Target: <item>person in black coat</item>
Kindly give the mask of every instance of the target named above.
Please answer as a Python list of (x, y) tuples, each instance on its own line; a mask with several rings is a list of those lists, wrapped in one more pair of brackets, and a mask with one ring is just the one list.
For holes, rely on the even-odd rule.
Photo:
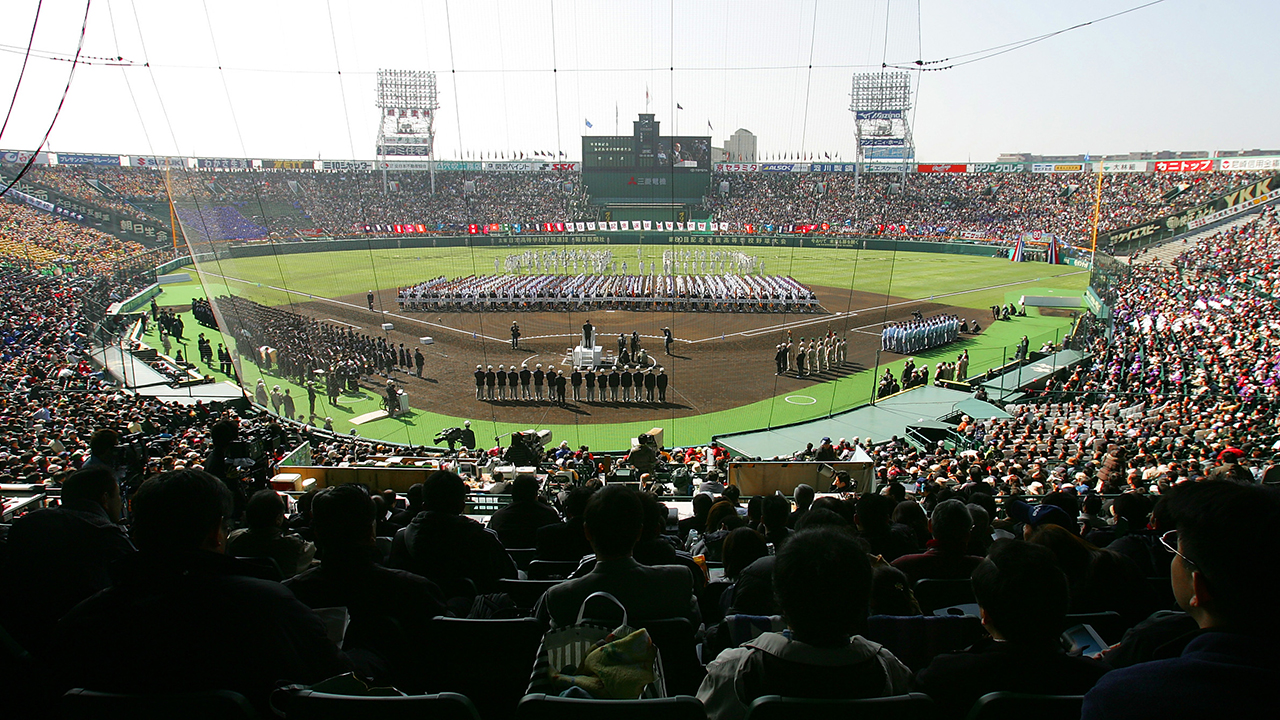
[(649, 402), (654, 402), (655, 398), (655, 390), (657, 383), (657, 379), (651, 368), (644, 374), (643, 381), (646, 393), (646, 400)]
[(610, 400), (617, 403), (618, 397), (618, 390), (621, 385), (621, 375), (616, 367), (615, 367), (608, 376), (608, 384), (610, 391)]
[(631, 389), (633, 382), (633, 377), (628, 366), (621, 369), (619, 381), (621, 392), (622, 402), (631, 402)]
[(483, 400), (483, 395), (486, 376), (483, 368), (481, 365), (477, 365), (474, 373), (476, 392), (476, 400)]
[(633, 394), (634, 400), (637, 402), (641, 401), (642, 397), (642, 391), (644, 384), (644, 370), (639, 366), (637, 366), (632, 374)]
[(530, 386), (532, 375), (526, 364), (522, 364), (519, 373), (519, 377), (521, 388), (521, 399), (526, 400), (531, 399)]
[(570, 377), (570, 381), (572, 386), (572, 391), (573, 399), (575, 402), (580, 400), (580, 389), (583, 382), (583, 374), (580, 369), (575, 367)]
[(1018, 540), (1000, 540), (993, 544), (989, 554), (972, 574), (972, 583), (985, 628), (991, 635), (963, 652), (939, 655), (917, 674), (915, 685), (938, 703), (940, 716), (957, 717), (964, 714), (983, 694), (1000, 691), (1053, 695), (1080, 695), (1090, 690), (1109, 669), (1102, 662), (1088, 658), (1067, 656), (1058, 638), (1065, 624), (1069, 601), (1068, 580), (1049, 550)]
[(115, 565), (115, 585), (78, 605), (58, 623), (49, 657), (53, 683), (62, 691), (76, 686), (106, 692), (148, 694), (230, 689), (241, 694), (265, 713), (269, 694), (279, 681), (310, 684), (351, 670), (349, 661), (328, 638), (322, 620), (280, 583), (256, 578), (257, 568), (225, 555), (226, 524), (231, 512), (231, 494), (218, 479), (200, 470), (182, 470), (162, 474), (146, 481), (132, 497), (132, 536), (140, 550)]
[(666, 403), (666, 391), (669, 383), (669, 379), (663, 368), (659, 367), (657, 376), (655, 382), (658, 393), (658, 401), (662, 403)]

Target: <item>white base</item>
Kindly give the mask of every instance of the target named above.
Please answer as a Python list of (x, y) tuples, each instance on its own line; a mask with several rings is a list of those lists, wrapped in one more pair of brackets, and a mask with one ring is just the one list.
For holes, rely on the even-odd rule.
[(603, 360), (603, 350), (601, 346), (595, 346), (589, 349), (579, 346), (573, 348), (572, 353), (572, 362), (575, 367), (595, 367), (601, 364)]

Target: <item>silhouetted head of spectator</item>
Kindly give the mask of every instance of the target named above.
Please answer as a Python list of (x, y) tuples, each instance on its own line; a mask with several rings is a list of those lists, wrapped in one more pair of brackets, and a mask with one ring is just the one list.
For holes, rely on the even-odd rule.
[(324, 488), (317, 493), (312, 503), (312, 526), (317, 544), (323, 549), (327, 557), (351, 551), (357, 548), (372, 546), (375, 542), (376, 509), (372, 498), (364, 488), (356, 484), (346, 484)]
[(727, 518), (736, 517), (737, 513), (736, 509), (731, 503), (722, 500), (714, 504), (708, 513), (706, 526), (705, 528), (706, 532), (714, 532), (721, 529)]
[(439, 512), (456, 515), (460, 515), (465, 508), (467, 493), (467, 486), (460, 476), (453, 472), (442, 470), (436, 470), (425, 480), (423, 493), (424, 509), (429, 512)]
[(869, 615), (914, 616), (920, 614), (920, 608), (910, 588), (910, 582), (904, 572), (889, 565), (880, 565), (873, 568), (872, 591), (871, 589)]
[(1084, 513), (1095, 516), (1101, 511), (1103, 504), (1102, 497), (1095, 493), (1089, 493), (1082, 498), (1082, 509)]
[(1280, 574), (1269, 563), (1280, 554), (1280, 537), (1275, 533), (1280, 524), (1280, 491), (1270, 487), (1241, 485), (1230, 481), (1207, 481), (1199, 483), (1186, 483), (1169, 490), (1167, 512), (1176, 527), (1176, 554), (1171, 565), (1171, 583), (1179, 606), (1190, 614), (1202, 628), (1215, 628), (1275, 636), (1280, 635), (1280, 620), (1270, 607), (1280, 592)]
[(893, 503), (889, 498), (873, 493), (867, 493), (858, 498), (856, 506), (856, 521), (860, 529), (865, 533), (874, 535), (882, 533), (888, 530)]
[(918, 502), (910, 500), (904, 500), (895, 505), (892, 516), (893, 522), (908, 526), (913, 530), (922, 545), (928, 540), (930, 534), (929, 529), (929, 520), (923, 508)]
[(731, 503), (736, 507), (739, 503), (741, 493), (740, 489), (735, 485), (727, 485), (721, 495), (722, 499)]
[(778, 551), (773, 576), (774, 593), (795, 639), (808, 644), (823, 647), (841, 646), (849, 642), (850, 637), (865, 629), (871, 588), (872, 572), (866, 553), (847, 531), (837, 528), (815, 528), (799, 531)]
[(110, 463), (114, 457), (119, 438), (119, 434), (115, 431), (110, 429), (99, 429), (93, 433), (89, 442), (90, 451), (93, 456), (106, 462)]
[(994, 638), (1016, 642), (1052, 642), (1063, 630), (1070, 602), (1067, 577), (1057, 564), (1054, 554), (1047, 548), (1023, 541), (1008, 539), (994, 542), (987, 556), (970, 577), (984, 625)]
[(1111, 507), (1112, 514), (1118, 521), (1123, 520), (1130, 532), (1146, 530), (1151, 512), (1151, 503), (1145, 494), (1134, 492), (1129, 492), (1121, 495), (1114, 500)]
[(63, 503), (87, 502), (99, 505), (115, 524), (120, 521), (122, 504), (119, 483), (110, 471), (102, 467), (92, 467), (71, 473), (62, 484), (61, 495)]
[(766, 538), (755, 530), (748, 527), (741, 527), (733, 530), (726, 536), (723, 547), (723, 557), (725, 578), (734, 579), (748, 565), (760, 558), (768, 555), (768, 550)]
[(247, 528), (255, 530), (263, 530), (279, 526), (284, 520), (285, 504), (277, 492), (270, 489), (265, 489), (255, 493), (248, 501), (245, 513), (245, 521)]
[(146, 481), (133, 496), (131, 536), (138, 548), (144, 551), (182, 551), (202, 549), (221, 553), (225, 550), (226, 534), (225, 523), (233, 511), (233, 499), (227, 486), (214, 476), (199, 470), (179, 470), (158, 475)]
[(585, 512), (588, 502), (592, 496), (597, 490), (590, 486), (581, 486), (574, 488), (568, 492), (564, 502), (564, 513), (567, 518), (582, 518)]
[(224, 450), (238, 438), (238, 426), (235, 421), (223, 419), (216, 422), (210, 427), (210, 439), (214, 448)]
[(930, 523), (930, 530), (935, 540), (940, 544), (966, 547), (973, 524), (972, 517), (967, 507), (961, 500), (950, 499), (939, 503), (935, 508)]
[(424, 487), (422, 483), (414, 483), (407, 491), (406, 496), (408, 507), (407, 509), (411, 511), (420, 511), (423, 503), (423, 499)]
[(644, 512), (642, 539), (647, 540), (655, 540), (666, 530), (669, 514), (668, 508), (658, 500), (654, 494), (647, 492), (641, 492), (639, 496)]
[(693, 517), (705, 520), (714, 503), (714, 499), (710, 494), (704, 493), (697, 493), (692, 500), (692, 505)]
[(536, 500), (539, 487), (537, 479), (527, 475), (523, 475), (510, 482), (508, 486), (514, 502), (532, 502)]
[(591, 496), (585, 511), (585, 528), (586, 536), (599, 560), (619, 559), (630, 556), (642, 533), (644, 520), (644, 511), (640, 498), (636, 492), (622, 485), (608, 485)]
[(796, 524), (796, 531), (825, 527), (833, 527), (842, 528), (847, 532), (851, 532), (852, 528), (846, 519), (840, 514), (827, 508), (817, 507), (816, 506), (799, 518)]
[(759, 495), (749, 498), (746, 509), (746, 516), (749, 524), (757, 525), (763, 520), (764, 497)]
[(1041, 505), (1051, 505), (1059, 507), (1072, 519), (1078, 517), (1080, 509), (1080, 503), (1077, 495), (1071, 492), (1066, 492), (1057, 491), (1048, 493), (1041, 498)]
[(794, 501), (798, 512), (804, 512), (809, 509), (814, 500), (815, 494), (814, 488), (803, 483), (796, 486), (794, 492)]
[(765, 498), (762, 518), (764, 525), (771, 534), (785, 529), (791, 512), (791, 503), (785, 496), (776, 493)]
[(883, 490), (883, 494), (893, 499), (895, 503), (900, 503), (906, 500), (906, 489), (903, 484), (895, 480), (888, 483)]

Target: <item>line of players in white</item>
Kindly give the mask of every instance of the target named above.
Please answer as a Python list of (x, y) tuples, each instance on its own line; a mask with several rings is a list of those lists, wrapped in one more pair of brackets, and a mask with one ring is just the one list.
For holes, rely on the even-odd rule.
[(882, 330), (882, 350), (899, 354), (913, 354), (957, 340), (961, 331), (961, 321), (956, 315), (937, 315), (932, 317), (887, 325)]

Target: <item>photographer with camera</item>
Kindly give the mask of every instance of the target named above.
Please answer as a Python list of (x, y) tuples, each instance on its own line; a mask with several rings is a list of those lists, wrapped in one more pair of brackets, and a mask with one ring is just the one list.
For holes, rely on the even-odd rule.
[(227, 419), (216, 421), (211, 427), (209, 433), (213, 448), (204, 464), (204, 470), (220, 480), (230, 491), (233, 503), (231, 519), (240, 519), (248, 501), (238, 473), (229, 460), (228, 453), (240, 435), (237, 422)]

